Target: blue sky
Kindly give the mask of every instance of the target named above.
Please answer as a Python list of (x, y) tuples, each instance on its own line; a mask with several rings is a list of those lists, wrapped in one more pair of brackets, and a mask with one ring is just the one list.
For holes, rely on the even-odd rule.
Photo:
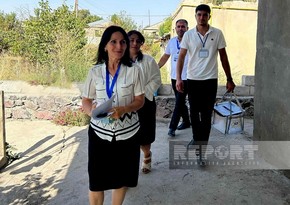
[[(161, 21), (172, 14), (176, 9), (182, 0), (78, 0), (79, 9), (88, 9), (91, 13), (102, 17), (106, 19), (111, 15), (115, 13), (118, 14), (122, 11), (126, 11), (127, 15), (131, 16), (132, 19), (139, 25), (144, 27), (148, 25), (152, 25)], [(35, 7), (38, 7), (39, 0), (0, 0), (0, 11), (7, 13), (14, 12), (18, 14), (18, 15), (29, 12), (32, 14)], [(64, 2), (73, 9), (74, 4), (75, 0), (49, 0), (50, 7), (54, 9), (60, 6)]]

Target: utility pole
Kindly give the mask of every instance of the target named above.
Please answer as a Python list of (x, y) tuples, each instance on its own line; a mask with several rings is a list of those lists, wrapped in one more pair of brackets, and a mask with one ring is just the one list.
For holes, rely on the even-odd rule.
[(74, 11), (75, 9), (76, 18), (78, 15), (78, 0), (75, 0)]

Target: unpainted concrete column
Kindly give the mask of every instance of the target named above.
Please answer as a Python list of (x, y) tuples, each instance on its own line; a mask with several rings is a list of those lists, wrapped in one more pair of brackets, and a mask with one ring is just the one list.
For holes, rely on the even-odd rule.
[(6, 154), (5, 144), (6, 140), (5, 133), (5, 117), (4, 100), (4, 92), (2, 91), (0, 91), (0, 168), (5, 165), (7, 161)]
[(271, 141), (290, 141), (290, 91), (289, 87), (290, 69), (290, 20), (290, 5), (289, 1), (281, 0), (270, 1), (266, 0), (259, 0), (258, 19), (257, 46), (256, 60), (255, 77), (255, 107), (254, 136), (256, 140)]
[(259, 150), (262, 150), (266, 160), (273, 164), (289, 166), (290, 162), (289, 157), (289, 149), (282, 149), (280, 145), (277, 141), (290, 141), (290, 91), (289, 87), (290, 69), (290, 20), (290, 1), (280, 0), (271, 1), (267, 0), (259, 0), (258, 17), (257, 47), (255, 73), (255, 94), (254, 133), (254, 139), (257, 141), (269, 141), (269, 146), (265, 148), (259, 146)]

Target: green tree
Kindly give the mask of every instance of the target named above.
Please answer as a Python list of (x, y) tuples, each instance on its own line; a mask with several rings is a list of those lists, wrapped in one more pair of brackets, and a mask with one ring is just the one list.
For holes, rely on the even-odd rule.
[(167, 33), (170, 33), (171, 29), (172, 22), (172, 18), (170, 17), (169, 17), (165, 19), (164, 23), (160, 25), (159, 30), (159, 35), (162, 36)]
[(6, 51), (13, 50), (17, 48), (17, 44), (16, 43), (20, 36), (22, 32), (21, 25), (20, 21), (17, 20), (16, 15), (15, 13), (5, 14), (1, 12), (0, 13), (0, 53)]
[(76, 45), (76, 49), (81, 48), (86, 44), (85, 33), (84, 28), (86, 24), (79, 19), (71, 12), (67, 6), (63, 5), (54, 11), (49, 7), (48, 1), (41, 0), (39, 3), (40, 8), (35, 9), (35, 16), (24, 22), (24, 31), (23, 54), (31, 60), (35, 62), (42, 64), (48, 63), (50, 59), (50, 54), (54, 52), (55, 46), (54, 48), (58, 35), (63, 31), (69, 31), (77, 40)]
[(111, 17), (111, 21), (115, 24), (121, 27), (126, 31), (134, 30), (138, 29), (138, 27), (137, 25), (131, 17), (127, 15), (125, 11), (122, 11), (118, 14), (113, 14)]
[(79, 10), (78, 13), (78, 18), (82, 19), (80, 20), (82, 21), (86, 24), (97, 21), (102, 19), (102, 18), (96, 15), (92, 15), (89, 10), (82, 9), (84, 10)]
[[(57, 84), (64, 85), (75, 79), (81, 79), (87, 71), (88, 62), (84, 62), (87, 60), (84, 49), (83, 49), (86, 44), (85, 31), (86, 22), (82, 17), (78, 18), (67, 6), (63, 5), (55, 10), (52, 10), (49, 5), (48, 1), (41, 0), (39, 3), (39, 8), (35, 10), (35, 17), (32, 17), (24, 22), (24, 32), (22, 44), (22, 48), (23, 52), (21, 54), (31, 60), (35, 65), (35, 69), (33, 73), (33, 81), (42, 84)], [(80, 70), (80, 72), (74, 72), (75, 76), (71, 75), (72, 69), (76, 71)], [(81, 65), (74, 61), (78, 59)], [(77, 75), (81, 73), (81, 77)]]
[[(74, 11), (70, 11), (68, 7), (64, 5), (54, 10), (50, 8), (48, 0), (40, 0), (38, 8), (34, 10), (34, 15), (21, 22), (17, 20), (15, 14), (6, 15), (0, 12), (0, 54), (2, 50), (10, 52), (1, 56), (1, 61), (0, 72), (5, 74), (4, 78), (10, 79), (27, 80), (36, 84), (51, 84), (63, 86), (69, 85), (72, 81), (83, 81), (87, 74), (88, 68), (92, 66), (95, 53), (97, 52), (95, 47), (90, 47), (86, 45), (85, 28), (88, 22), (99, 20), (101, 18), (91, 14), (88, 10), (80, 11), (77, 18)], [(5, 72), (12, 70), (11, 67), (13, 59), (17, 59), (17, 62), (25, 62), (19, 67), (12, 69), (17, 71), (17, 74), (11, 75), (15, 72)], [(10, 53), (17, 55), (16, 58), (11, 58)]]

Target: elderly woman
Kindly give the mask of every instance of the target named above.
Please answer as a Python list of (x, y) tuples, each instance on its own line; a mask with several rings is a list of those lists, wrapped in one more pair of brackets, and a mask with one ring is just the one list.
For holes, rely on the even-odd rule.
[(142, 165), (142, 172), (146, 174), (150, 172), (151, 170), (152, 154), (150, 150), (151, 148), (151, 144), (155, 141), (156, 121), (156, 105), (154, 97), (154, 94), (157, 90), (161, 84), (161, 79), (160, 70), (154, 58), (148, 55), (142, 54), (141, 47), (145, 41), (144, 36), (140, 32), (135, 30), (128, 31), (128, 35), (130, 42), (130, 55), (132, 62), (140, 66), (144, 76), (145, 92), (145, 104), (138, 112), (141, 127), (140, 138), (141, 149), (144, 153), (144, 157)]
[[(110, 26), (104, 32), (99, 45), (96, 64), (89, 72), (84, 87), (82, 95), (82, 103), (84, 111), (89, 115), (92, 116), (88, 132), (89, 139), (88, 152), (89, 196), (90, 204), (104, 204), (104, 190), (113, 189), (112, 196), (112, 204), (122, 204), (126, 193), (127, 187), (136, 187), (138, 182), (140, 153), (139, 134), (139, 120), (137, 112), (144, 104), (144, 87), (143, 78), (139, 66), (132, 66), (129, 53), (129, 40), (127, 34), (121, 27), (115, 26)], [(109, 99), (114, 96), (113, 107), (109, 112), (111, 116), (102, 118), (95, 118), (92, 114), (93, 109)]]

